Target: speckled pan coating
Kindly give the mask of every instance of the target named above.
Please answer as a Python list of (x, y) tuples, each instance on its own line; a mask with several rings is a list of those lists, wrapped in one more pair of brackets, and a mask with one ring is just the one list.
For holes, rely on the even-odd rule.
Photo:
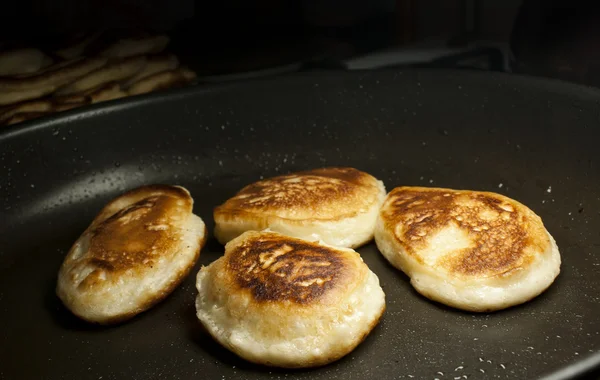
[[(567, 84), (498, 74), (436, 71), (395, 72), (306, 74), (211, 88), (188, 89), (100, 105), (5, 129), (0, 138), (0, 378), (157, 379), (185, 378), (238, 379), (422, 379), (536, 378), (555, 372), (554, 380), (569, 374), (570, 364), (575, 370), (600, 363), (600, 148), (600, 91)], [(406, 277), (390, 266), (371, 243), (357, 250), (379, 277), (387, 297), (387, 310), (379, 326), (353, 353), (331, 365), (311, 371), (270, 370), (247, 363), (220, 347), (202, 331), (194, 313), (194, 276), (190, 276), (167, 300), (123, 325), (109, 328), (91, 326), (73, 317), (53, 294), (58, 268), (71, 244), (108, 200), (125, 190), (149, 183), (179, 184), (190, 190), (195, 200), (194, 212), (203, 218), (212, 232), (212, 209), (254, 180), (283, 173), (330, 165), (357, 167), (384, 181), (388, 189), (402, 185), (495, 191), (520, 201), (539, 214), (560, 247), (563, 263), (560, 276), (547, 292), (526, 305), (487, 315), (465, 313), (436, 305), (415, 294)], [(221, 256), (224, 248), (210, 238), (195, 270)]]

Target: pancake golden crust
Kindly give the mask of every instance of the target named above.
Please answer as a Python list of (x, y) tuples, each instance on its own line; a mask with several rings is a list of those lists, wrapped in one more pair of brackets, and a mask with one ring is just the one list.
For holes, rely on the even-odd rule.
[(184, 188), (161, 185), (153, 185), (139, 188), (121, 195), (104, 207), (88, 228), (71, 248), (60, 269), (57, 293), (71, 311), (83, 319), (93, 322), (108, 324), (126, 320), (154, 305), (171, 293), (190, 271), (197, 259), (206, 238), (205, 226), (200, 218), (192, 214), (193, 200)]
[[(560, 257), (555, 242), (546, 230), (539, 216), (521, 203), (496, 193), (420, 187), (398, 187), (389, 193), (382, 207), (375, 233), (375, 238), (380, 250), (391, 263), (409, 275), (413, 284), (417, 290), (428, 297), (458, 308), (475, 311), (491, 311), (524, 302), (536, 296), (548, 287), (559, 273)], [(524, 288), (509, 294), (510, 288), (519, 282)], [(487, 290), (477, 293), (477, 288)], [(490, 296), (484, 296), (486, 291), (490, 292)]]
[(175, 218), (180, 218), (184, 215), (191, 212), (192, 206), (191, 198), (181, 189), (155, 186), (124, 195), (136, 198), (141, 191), (147, 192), (144, 198), (119, 211), (102, 221), (94, 224), (89, 247), (90, 254), (85, 260), (107, 272), (122, 272), (139, 269), (154, 265), (158, 256), (164, 257), (165, 252), (174, 253), (172, 250), (179, 244), (179, 230), (170, 222)]
[(216, 223), (215, 236), (223, 244), (248, 230), (260, 231), (267, 228), (291, 236), (312, 240), (321, 240), (328, 244), (346, 247), (358, 247), (371, 239), (377, 211), (385, 195), (385, 189), (380, 181), (368, 174), (353, 168), (329, 167), (284, 175), (259, 181), (245, 187), (223, 204), (215, 208), (214, 215)]
[(322, 295), (335, 286), (348, 270), (343, 258), (338, 251), (318, 244), (284, 238), (277, 234), (266, 234), (256, 240), (251, 239), (234, 248), (228, 257), (226, 269), (235, 274), (235, 281), (240, 288), (250, 290), (254, 299), (259, 302), (266, 301), (289, 301), (301, 304), (305, 304), (317, 301)]
[(199, 271), (197, 278), (198, 296), (196, 300), (197, 316), (211, 336), (225, 347), (249, 361), (264, 365), (291, 368), (313, 367), (327, 364), (349, 353), (365, 338), (378, 322), (385, 309), (385, 297), (376, 275), (370, 271), (356, 252), (346, 248), (337, 248), (309, 242), (275, 233), (248, 231), (226, 245), (225, 255)]
[[(551, 244), (539, 217), (525, 207), (501, 195), (493, 193), (427, 188), (411, 188), (401, 187), (391, 191), (383, 207), (383, 216), (388, 224), (400, 224), (404, 226), (401, 230), (396, 229), (396, 239), (403, 245), (407, 252), (418, 260), (423, 261), (415, 252), (426, 247), (431, 236), (450, 225), (454, 224), (468, 235), (471, 245), (460, 250), (460, 253), (439, 261), (439, 265), (449, 272), (464, 275), (491, 276), (504, 273), (529, 263), (533, 260), (536, 251), (545, 251)], [(526, 246), (534, 249), (525, 250)]]
[(178, 205), (182, 211), (190, 211), (193, 204), (190, 194), (184, 187), (156, 184), (139, 187), (126, 192), (111, 201), (103, 207), (99, 214), (92, 223), (92, 226), (96, 226), (117, 213), (127, 213), (121, 209), (150, 197), (155, 197), (159, 196), (177, 199), (180, 203)]
[(290, 219), (335, 219), (353, 215), (357, 212), (353, 210), (350, 214), (340, 213), (340, 209), (345, 204), (355, 203), (364, 204), (374, 201), (373, 196), (369, 190), (378, 188), (369, 175), (352, 168), (324, 168), (285, 175), (263, 180), (247, 186), (223, 205), (217, 208), (217, 212), (228, 210), (243, 212), (249, 212), (264, 213)]

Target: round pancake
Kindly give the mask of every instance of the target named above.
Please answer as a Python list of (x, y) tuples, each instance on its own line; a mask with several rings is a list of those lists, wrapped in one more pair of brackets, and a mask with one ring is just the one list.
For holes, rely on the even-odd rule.
[(142, 187), (128, 192), (118, 197), (105, 206), (88, 228), (75, 243), (67, 255), (59, 271), (56, 294), (74, 314), (87, 321), (104, 324), (120, 322), (148, 309), (170, 294), (187, 275), (197, 260), (206, 236), (204, 221), (192, 213), (193, 200), (186, 189), (177, 186), (155, 185)]
[(409, 276), (412, 284), (417, 291), (428, 298), (459, 309), (477, 312), (486, 312), (502, 309), (525, 302), (537, 296), (550, 286), (560, 271), (561, 258), (555, 241), (545, 228), (539, 216), (521, 203), (497, 193), (418, 187), (398, 187), (389, 193), (381, 209), (375, 231), (375, 240), (379, 249), (389, 262)]
[(216, 225), (215, 235), (222, 245), (246, 231), (259, 231), (267, 229), (290, 236), (312, 241), (322, 241), (330, 245), (344, 247), (355, 248), (366, 243), (372, 239), (374, 226), (379, 208), (385, 196), (385, 189), (383, 183), (367, 173), (351, 168), (339, 168), (331, 167), (295, 173), (262, 180), (245, 187), (233, 197), (215, 209), (214, 216)]
[(226, 244), (224, 256), (199, 271), (197, 278), (198, 295), (196, 301), (197, 316), (205, 328), (218, 342), (244, 359), (264, 365), (292, 368), (321, 366), (336, 360), (349, 353), (365, 338), (378, 322), (385, 309), (385, 296), (376, 275), (370, 270), (355, 251), (306, 241), (271, 232), (259, 232), (249, 231)]

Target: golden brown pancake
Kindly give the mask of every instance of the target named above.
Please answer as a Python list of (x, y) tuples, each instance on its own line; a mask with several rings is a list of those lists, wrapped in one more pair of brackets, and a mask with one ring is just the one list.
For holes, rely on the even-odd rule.
[(225, 255), (198, 273), (197, 286), (199, 293), (196, 302), (197, 316), (208, 331), (219, 343), (247, 360), (266, 365), (293, 368), (319, 366), (335, 361), (353, 350), (368, 334), (377, 323), (385, 308), (385, 297), (376, 275), (372, 273), (356, 252), (350, 249), (333, 247), (289, 237), (271, 232), (251, 232), (243, 234), (226, 245)]
[(539, 216), (521, 203), (499, 194), (484, 192), (415, 187), (399, 187), (389, 193), (382, 207), (375, 231), (375, 239), (380, 250), (389, 261), (408, 275), (417, 291), (429, 298), (457, 308), (473, 311), (492, 311), (523, 303), (540, 294), (553, 282), (560, 269), (560, 255), (553, 239), (545, 228)]
[(249, 230), (259, 231), (267, 229), (291, 236), (313, 241), (321, 240), (330, 245), (355, 248), (371, 240), (377, 213), (385, 195), (383, 183), (367, 173), (351, 168), (330, 167), (295, 173), (262, 180), (247, 186), (241, 190), (237, 194), (215, 209), (214, 216), (216, 224), (215, 235), (222, 244)]
[(170, 294), (189, 272), (195, 263), (205, 240), (205, 227), (201, 219), (192, 213), (193, 200), (186, 189), (174, 186), (155, 185), (142, 187), (123, 194), (112, 201), (104, 208), (70, 250), (59, 272), (57, 293), (65, 305), (76, 315), (91, 322), (110, 323), (126, 320), (149, 308)]

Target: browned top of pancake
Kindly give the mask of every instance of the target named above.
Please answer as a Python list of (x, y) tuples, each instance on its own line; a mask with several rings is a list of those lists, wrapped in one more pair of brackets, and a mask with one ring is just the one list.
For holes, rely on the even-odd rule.
[(487, 277), (502, 274), (526, 265), (534, 260), (535, 256), (547, 250), (550, 244), (549, 238), (540, 218), (527, 207), (516, 201), (496, 193), (432, 188), (410, 187), (400, 187), (391, 191), (383, 205), (381, 215), (388, 230), (393, 231), (394, 236), (408, 254), (421, 263), (425, 261), (423, 252), (432, 244), (432, 237), (448, 228), (458, 228), (470, 242), (467, 247), (440, 257), (435, 265), (451, 274), (459, 275)]
[(336, 249), (270, 232), (248, 232), (243, 235), (241, 243), (237, 244), (237, 239), (226, 247), (225, 270), (231, 274), (233, 281), (239, 288), (249, 291), (256, 302), (272, 301), (277, 302), (288, 301), (298, 304), (311, 304), (326, 297), (335, 288), (348, 288), (347, 283), (360, 277), (364, 269), (360, 265), (360, 259), (355, 252)]
[(91, 265), (107, 272), (117, 272), (140, 268), (152, 267), (158, 258), (172, 255), (177, 251), (182, 233), (181, 228), (191, 214), (192, 208), (192, 199), (187, 191), (178, 187), (155, 185), (136, 189), (117, 198), (107, 205), (94, 221), (86, 233), (90, 236), (88, 250), (85, 260)]
[(275, 177), (259, 181), (245, 187), (233, 197), (215, 209), (215, 215), (224, 214), (249, 213), (268, 215), (272, 215), (288, 219), (316, 219), (331, 220), (355, 215), (376, 202), (379, 192), (377, 179), (368, 174), (353, 168), (336, 168), (332, 167), (294, 173)]

